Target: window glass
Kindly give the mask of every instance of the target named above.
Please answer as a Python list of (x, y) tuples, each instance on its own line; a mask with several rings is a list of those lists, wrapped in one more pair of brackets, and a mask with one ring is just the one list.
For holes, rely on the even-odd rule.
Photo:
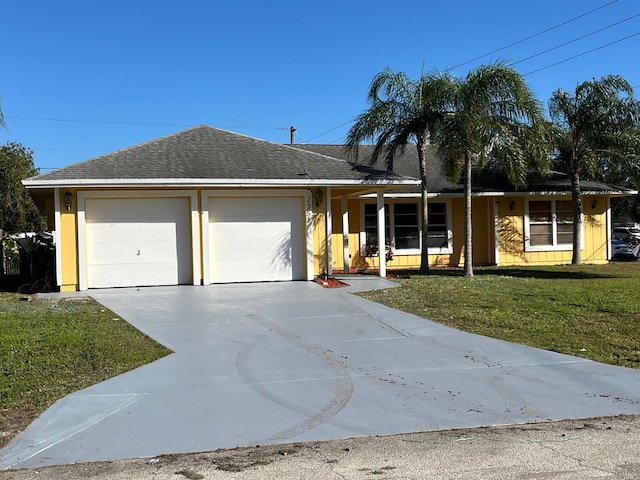
[[(385, 205), (386, 243), (392, 245), (395, 250), (419, 250), (421, 236), (420, 227), (420, 202), (392, 202)], [(450, 235), (447, 222), (447, 207), (445, 202), (429, 203), (429, 231), (427, 243), (430, 248), (446, 249), (450, 248), (449, 241)], [(367, 202), (364, 206), (364, 221), (365, 245), (378, 245), (377, 224), (377, 204)]]
[(531, 224), (530, 229), (530, 245), (534, 246), (547, 245), (551, 245), (553, 237), (552, 234), (552, 224)]
[(551, 201), (533, 201), (529, 203), (529, 214), (531, 222), (551, 222), (552, 218)]
[(571, 245), (573, 241), (573, 208), (572, 201), (533, 201), (529, 202), (529, 245), (533, 247), (555, 247), (560, 245), (564, 246)]
[[(366, 245), (378, 245), (377, 224), (377, 204), (364, 204), (365, 212), (364, 217), (365, 225)], [(386, 235), (386, 243), (390, 243), (389, 226), (389, 205), (385, 203), (385, 221), (386, 227), (385, 231)]]
[(427, 243), (429, 248), (448, 248), (448, 230), (446, 212), (446, 204), (442, 202), (434, 203), (430, 202), (428, 205), (428, 238)]
[(414, 203), (396, 203), (394, 206), (394, 221), (395, 249), (420, 249), (419, 233), (418, 210), (418, 204)]

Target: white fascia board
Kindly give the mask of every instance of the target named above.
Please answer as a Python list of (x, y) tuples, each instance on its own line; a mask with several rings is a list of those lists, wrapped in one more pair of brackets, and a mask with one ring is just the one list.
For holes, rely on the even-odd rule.
[[(541, 191), (519, 192), (499, 192), (473, 192), (472, 197), (518, 197), (541, 196), (571, 196), (571, 191)], [(598, 191), (583, 191), (581, 195), (597, 195), (622, 196), (638, 195), (638, 191), (632, 190), (627, 191), (612, 191), (608, 192)], [(420, 198), (421, 193), (386, 193), (384, 197), (391, 198)], [(428, 193), (427, 198), (451, 198), (462, 197), (464, 193)], [(376, 193), (359, 195), (358, 198), (376, 198)]]
[(278, 179), (182, 179), (80, 179), (58, 180), (47, 180), (27, 179), (22, 182), (25, 187), (30, 189), (61, 187), (71, 188), (86, 187), (106, 187), (110, 188), (138, 186), (183, 187), (205, 186), (244, 187), (266, 187), (289, 186), (309, 187), (318, 186), (361, 186), (365, 185), (378, 186), (410, 186), (417, 185), (421, 182), (414, 180), (310, 180)]

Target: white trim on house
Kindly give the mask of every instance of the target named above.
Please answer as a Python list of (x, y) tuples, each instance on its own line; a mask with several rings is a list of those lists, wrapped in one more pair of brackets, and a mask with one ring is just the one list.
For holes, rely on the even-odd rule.
[[(519, 192), (488, 191), (490, 192), (473, 192), (472, 197), (517, 197), (544, 196), (571, 196), (571, 193), (567, 191), (541, 191)], [(636, 195), (640, 192), (634, 190), (624, 191), (590, 191), (584, 190), (581, 195), (607, 195), (612, 197), (623, 196)], [(385, 193), (385, 198), (421, 198), (421, 193)], [(428, 198), (463, 198), (463, 193), (436, 193), (428, 192)], [(359, 198), (376, 198), (376, 193), (361, 194)]]
[(385, 236), (386, 231), (385, 218), (385, 201), (383, 189), (379, 189), (377, 194), (376, 209), (377, 224), (379, 248), (378, 250), (379, 270), (379, 277), (386, 277), (386, 248), (384, 247), (387, 243)]
[(350, 264), (349, 241), (349, 217), (348, 200), (346, 195), (342, 195), (341, 198), (342, 224), (343, 266), (343, 273), (348, 274), (350, 273)]
[(60, 241), (61, 223), (61, 216), (60, 189), (55, 187), (54, 192), (54, 232), (53, 232), (55, 248), (56, 276), (56, 284), (59, 288), (62, 284), (62, 246)]
[(79, 282), (79, 290), (88, 290), (87, 276), (86, 227), (86, 211), (85, 200), (90, 199), (116, 199), (139, 198), (149, 199), (158, 198), (188, 198), (190, 208), (191, 268), (193, 285), (200, 285), (200, 258), (198, 208), (197, 195), (196, 191), (184, 190), (177, 190), (165, 192), (159, 191), (130, 190), (132, 191), (77, 191), (77, 239)]
[(607, 249), (607, 260), (611, 260), (613, 256), (613, 251), (611, 243), (612, 237), (613, 226), (612, 225), (612, 215), (611, 202), (610, 197), (607, 198), (606, 219), (606, 227)]
[(306, 263), (306, 269), (305, 276), (306, 280), (313, 280), (313, 227), (312, 194), (312, 190), (307, 190), (305, 201), (305, 229), (306, 237), (305, 241)]
[[(570, 251), (574, 248), (572, 243), (557, 243), (558, 234), (557, 229), (557, 216), (556, 211), (557, 201), (562, 201), (566, 202), (571, 200), (561, 199), (563, 200), (543, 198), (538, 198), (536, 199), (526, 199), (524, 207), (524, 238), (525, 242), (524, 249), (525, 252), (563, 251)], [(551, 221), (552, 231), (552, 238), (553, 244), (537, 245), (530, 245), (530, 225), (529, 204), (536, 201), (545, 201), (551, 203), (551, 213), (552, 217)], [(582, 215), (582, 220), (581, 224), (582, 228), (582, 242), (580, 246), (580, 250), (584, 250), (584, 215)]]
[(332, 243), (333, 226), (332, 223), (332, 207), (331, 188), (327, 186), (326, 193), (326, 237), (325, 241), (327, 242), (327, 267), (326, 272), (329, 276), (333, 274), (333, 266)]
[(258, 187), (271, 188), (281, 186), (307, 188), (313, 186), (370, 186), (374, 188), (381, 186), (388, 186), (392, 187), (418, 185), (420, 181), (405, 179), (395, 180), (391, 179), (342, 180), (316, 179), (312, 180), (290, 179), (191, 179), (156, 178), (150, 179), (76, 179), (54, 180), (40, 180), (36, 179), (23, 180), (23, 185), (28, 188), (44, 188), (63, 187), (67, 188), (96, 187), (117, 188), (122, 187), (141, 186), (150, 187), (154, 186), (163, 187), (248, 187)]

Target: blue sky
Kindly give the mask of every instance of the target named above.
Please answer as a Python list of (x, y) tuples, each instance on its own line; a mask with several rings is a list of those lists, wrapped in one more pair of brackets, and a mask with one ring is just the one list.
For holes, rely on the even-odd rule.
[[(373, 76), (388, 66), (417, 79), (422, 71), (450, 69), (461, 77), (478, 65), (497, 60), (515, 62), (548, 49), (553, 50), (515, 65), (544, 104), (558, 87), (572, 91), (579, 82), (607, 74), (622, 74), (640, 92), (638, 56), (640, 49), (640, 4), (635, 0), (539, 0), (532, 2), (505, 0), (438, 2), (419, 0), (376, 1), (317, 0), (312, 2), (237, 0), (233, 1), (103, 0), (84, 1), (4, 0), (0, 6), (0, 95), (7, 128), (0, 131), (0, 143), (19, 141), (35, 151), (36, 164), (43, 172), (188, 128), (204, 124), (279, 143), (289, 143), (289, 125), (297, 128), (295, 143), (342, 143), (353, 118), (367, 107), (366, 93)], [(599, 10), (548, 32), (486, 56), (482, 56), (595, 9)], [(592, 33), (588, 37), (559, 48), (554, 47)], [(567, 61), (592, 49), (598, 50)]]

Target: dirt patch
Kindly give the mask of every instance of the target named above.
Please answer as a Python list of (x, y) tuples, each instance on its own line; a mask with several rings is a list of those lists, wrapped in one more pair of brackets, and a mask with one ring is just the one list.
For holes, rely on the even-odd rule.
[(7, 444), (17, 435), (25, 429), (37, 416), (29, 412), (17, 410), (8, 410), (0, 413), (0, 448), (4, 447)]

